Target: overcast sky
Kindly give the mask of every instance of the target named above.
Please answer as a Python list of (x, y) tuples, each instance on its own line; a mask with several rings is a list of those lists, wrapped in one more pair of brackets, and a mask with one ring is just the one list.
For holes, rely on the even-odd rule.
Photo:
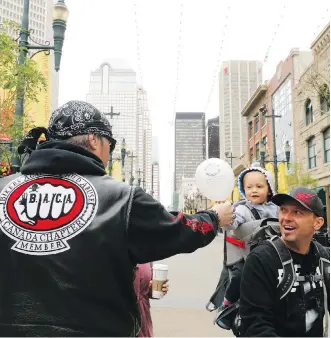
[(166, 205), (170, 205), (173, 182), (172, 168), (174, 160), (173, 143), (174, 133), (173, 128), (168, 122), (173, 120), (174, 112), (206, 112), (207, 118), (218, 116), (218, 76), (219, 66), (222, 61), (230, 59), (257, 59), (263, 62), (267, 53), (267, 60), (264, 64), (263, 75), (265, 80), (272, 76), (280, 60), (286, 58), (292, 48), (297, 47), (303, 50), (309, 49), (311, 42), (330, 20), (330, 1), (326, 0), (307, 1), (273, 0), (198, 0), (174, 1), (146, 0), (83, 0), (65, 0), (70, 11), (65, 40), (60, 75), (60, 90), (59, 105), (73, 99), (85, 100), (88, 92), (90, 71), (95, 69), (106, 59), (124, 59), (128, 66), (136, 71), (138, 82), (143, 84), (148, 93), (149, 106), (153, 123), (153, 135), (159, 135), (161, 179), (161, 201)]

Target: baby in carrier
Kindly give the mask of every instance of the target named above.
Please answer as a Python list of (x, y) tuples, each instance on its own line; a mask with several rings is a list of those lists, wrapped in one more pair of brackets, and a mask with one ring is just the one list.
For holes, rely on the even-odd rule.
[[(247, 243), (238, 239), (242, 236), (236, 236), (236, 233), (243, 232), (251, 229), (245, 229), (246, 223), (254, 221), (258, 219), (273, 218), (278, 218), (278, 207), (270, 201), (271, 197), (275, 194), (273, 178), (271, 173), (260, 167), (256, 166), (251, 166), (240, 174), (238, 178), (238, 183), (239, 191), (245, 199), (235, 206), (235, 219), (232, 225), (224, 227), (228, 234), (226, 238), (227, 256), (227, 267), (229, 270), (229, 276), (230, 280), (225, 292), (224, 299), (222, 305), (219, 309), (219, 313), (225, 312), (228, 307), (236, 303), (240, 297), (240, 288), (241, 276), (244, 264), (244, 257), (243, 253)], [(221, 327), (228, 330), (231, 329), (232, 323), (231, 317), (227, 318), (219, 315), (216, 323)]]

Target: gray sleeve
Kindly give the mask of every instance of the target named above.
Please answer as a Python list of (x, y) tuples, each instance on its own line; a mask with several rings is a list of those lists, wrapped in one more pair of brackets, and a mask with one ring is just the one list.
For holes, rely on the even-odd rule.
[(232, 224), (224, 226), (224, 229), (228, 231), (237, 229), (240, 225), (246, 222), (253, 220), (249, 211), (247, 207), (243, 205), (239, 205), (235, 208), (234, 212), (235, 214), (235, 218)]

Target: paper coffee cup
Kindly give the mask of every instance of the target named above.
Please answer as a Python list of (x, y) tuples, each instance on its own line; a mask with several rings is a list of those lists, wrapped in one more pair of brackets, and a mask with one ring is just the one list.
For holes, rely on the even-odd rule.
[(152, 291), (152, 297), (158, 299), (163, 298), (164, 295), (162, 291), (162, 286), (166, 280), (167, 279), (168, 271), (168, 265), (162, 264), (153, 264), (153, 270)]

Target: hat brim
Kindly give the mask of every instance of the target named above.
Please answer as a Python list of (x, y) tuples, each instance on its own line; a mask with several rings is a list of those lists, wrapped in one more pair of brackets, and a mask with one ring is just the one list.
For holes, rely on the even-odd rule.
[(296, 202), (297, 203), (304, 207), (306, 209), (312, 212), (314, 212), (313, 210), (304, 203), (301, 201), (287, 194), (275, 194), (271, 199), (272, 202), (278, 206), (282, 206), (283, 205), (288, 201)]

